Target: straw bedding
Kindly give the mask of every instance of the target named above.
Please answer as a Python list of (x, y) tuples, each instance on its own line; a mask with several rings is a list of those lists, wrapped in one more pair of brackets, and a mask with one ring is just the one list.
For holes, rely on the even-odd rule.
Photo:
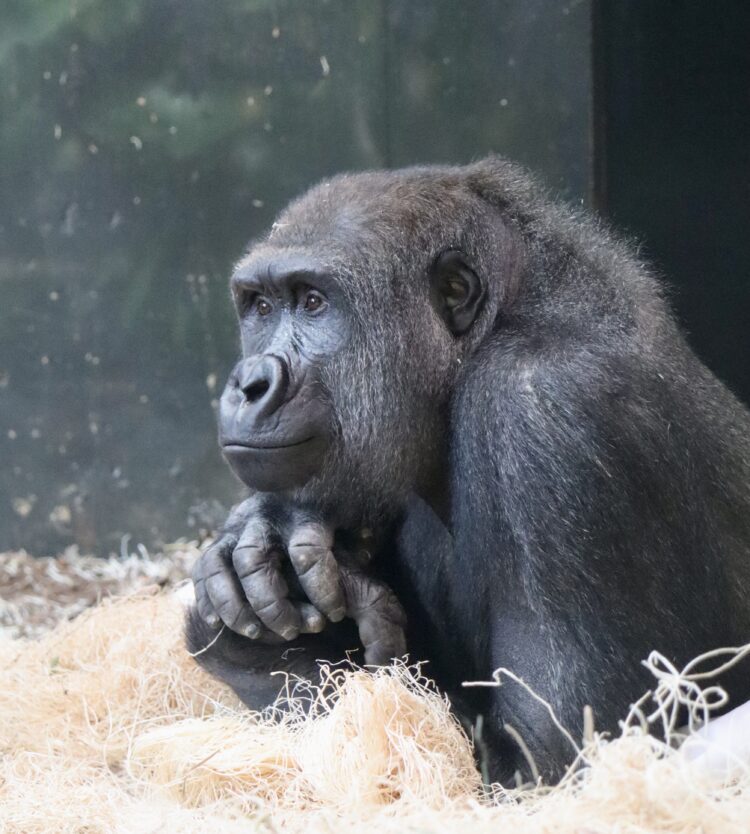
[[(292, 710), (283, 721), (245, 711), (230, 692), (204, 674), (183, 648), (181, 636), (182, 592), (158, 590), (159, 581), (124, 598), (108, 599), (36, 637), (16, 637), (7, 630), (0, 643), (0, 831), (9, 834), (45, 832), (276, 832), (487, 832), (595, 834), (601, 832), (747, 832), (750, 828), (750, 775), (740, 767), (723, 779), (629, 723), (621, 738), (609, 741), (592, 736), (582, 754), (588, 764), (556, 789), (484, 790), (474, 765), (471, 743), (442, 700), (416, 668), (395, 667), (372, 674), (329, 669), (332, 694), (290, 690)], [(304, 717), (302, 703), (314, 698), (313, 717)]]

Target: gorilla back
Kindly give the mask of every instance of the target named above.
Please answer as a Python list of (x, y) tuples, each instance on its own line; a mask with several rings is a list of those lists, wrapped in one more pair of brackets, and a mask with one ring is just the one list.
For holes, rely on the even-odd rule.
[[(496, 667), (508, 666), (548, 702), (571, 732), (580, 732), (584, 705), (592, 705), (598, 728), (611, 730), (650, 682), (639, 662), (655, 647), (679, 665), (704, 650), (750, 642), (750, 414), (692, 353), (674, 322), (657, 281), (627, 247), (581, 213), (551, 201), (529, 175), (502, 159), (493, 158), (465, 167), (428, 167), (340, 176), (318, 186), (287, 208), (268, 235), (238, 263), (232, 282), (240, 319), (243, 355), (222, 402), (221, 435), (229, 461), (249, 486), (326, 517), (336, 529), (374, 528), (383, 533), (372, 570), (385, 576), (406, 610), (410, 656), (430, 659), (432, 674), (471, 718), (483, 713), (492, 776), (505, 779), (524, 764), (506, 724), (522, 735), (543, 773), (557, 777), (572, 754), (542, 708), (517, 685), (460, 692), (461, 681), (489, 678)], [(221, 641), (202, 658), (217, 673), (231, 681), (230, 665), (254, 664), (251, 646), (221, 662)], [(725, 681), (733, 703), (750, 698), (750, 674), (745, 666)], [(190, 644), (198, 649), (204, 636), (195, 617)]]

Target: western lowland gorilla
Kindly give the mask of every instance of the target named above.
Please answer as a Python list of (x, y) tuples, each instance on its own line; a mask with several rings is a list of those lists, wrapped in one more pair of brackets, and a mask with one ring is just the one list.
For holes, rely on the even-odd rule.
[[(225, 456), (251, 492), (195, 566), (196, 607), (187, 615), (188, 646), (206, 668), (230, 684), (247, 705), (263, 708), (280, 692), (279, 669), (316, 681), (318, 659), (341, 661), (361, 643), (360, 663), (380, 664), (407, 651), (413, 660), (429, 659), (428, 671), (469, 721), (482, 716), (491, 777), (505, 781), (525, 764), (507, 724), (519, 732), (547, 779), (558, 778), (573, 752), (542, 707), (518, 684), (461, 690), (461, 681), (489, 679), (497, 666), (509, 667), (550, 704), (563, 724), (580, 735), (584, 705), (591, 705), (598, 729), (616, 730), (618, 720), (652, 681), (640, 662), (654, 647), (680, 665), (702, 651), (750, 641), (750, 414), (689, 350), (657, 281), (626, 246), (578, 211), (551, 201), (529, 175), (504, 159), (492, 158), (464, 167), (426, 167), (338, 176), (315, 187), (287, 208), (270, 230), (239, 262), (230, 281), (240, 323), (242, 357), (231, 375), (220, 404), (220, 439)], [(724, 682), (734, 703), (750, 698), (750, 670), (740, 665)]]

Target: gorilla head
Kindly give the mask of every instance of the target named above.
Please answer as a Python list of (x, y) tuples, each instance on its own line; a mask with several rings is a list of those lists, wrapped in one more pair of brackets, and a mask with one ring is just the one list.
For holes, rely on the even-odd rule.
[(403, 500), (406, 491), (440, 492), (440, 466), (446, 459), (450, 397), (460, 376), (462, 360), (480, 344), (517, 285), (518, 245), (495, 205), (481, 194), (484, 178), (495, 161), (465, 169), (414, 169), (399, 173), (367, 173), (339, 177), (318, 186), (286, 209), (266, 239), (253, 247), (236, 267), (231, 284), (240, 322), (243, 357), (231, 375), (221, 403), (220, 435), (224, 453), (237, 474), (251, 488), (273, 492), (285, 490), (334, 506), (341, 524), (367, 523)]

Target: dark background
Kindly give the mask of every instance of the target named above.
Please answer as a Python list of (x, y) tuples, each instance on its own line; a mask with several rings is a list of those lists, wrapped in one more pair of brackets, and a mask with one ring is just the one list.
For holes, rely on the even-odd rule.
[(750, 218), (748, 6), (740, 2), (592, 2), (588, 0), (231, 0), (36, 0), (6, 0), (0, 8), (0, 543), (46, 554), (72, 542), (102, 552), (116, 548), (125, 533), (151, 546), (213, 524), (238, 491), (215, 446), (213, 407), (236, 351), (234, 322), (226, 287), (229, 269), (247, 241), (264, 230), (289, 198), (324, 176), (343, 170), (428, 162), (464, 162), (495, 150), (538, 170), (560, 196), (596, 207), (637, 238), (673, 288), (674, 304), (702, 358), (741, 395), (750, 400)]
[(635, 0), (599, 2), (594, 9), (595, 143), (595, 204), (616, 226), (630, 231), (642, 244), (641, 254), (655, 263), (672, 287), (671, 300), (698, 354), (746, 403), (750, 403), (750, 3), (731, 0), (712, 2), (668, 0)]

